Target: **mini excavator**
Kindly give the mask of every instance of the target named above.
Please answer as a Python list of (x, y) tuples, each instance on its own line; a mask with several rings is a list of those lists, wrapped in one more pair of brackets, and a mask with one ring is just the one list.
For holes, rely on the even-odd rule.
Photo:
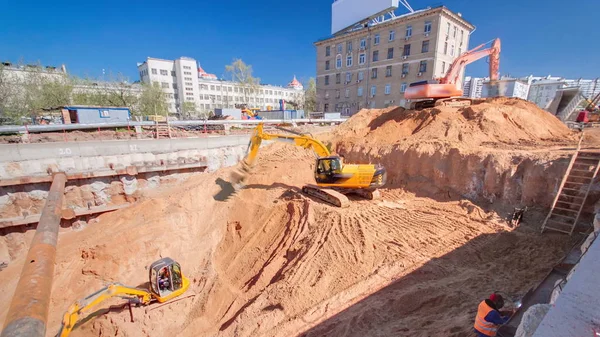
[(64, 315), (61, 327), (57, 335), (59, 337), (64, 337), (68, 336), (78, 323), (84, 319), (92, 313), (92, 309), (110, 298), (117, 297), (128, 300), (130, 303), (138, 305), (147, 305), (155, 301), (162, 303), (170, 300), (181, 295), (188, 289), (190, 284), (189, 279), (183, 275), (179, 263), (167, 257), (154, 262), (150, 267), (149, 278), (149, 283), (150, 289), (143, 289), (125, 286), (119, 283), (113, 283), (83, 299), (72, 304)]
[(301, 189), (304, 193), (318, 198), (324, 201), (339, 207), (346, 207), (350, 204), (345, 194), (355, 194), (370, 200), (376, 199), (380, 196), (377, 190), (386, 183), (386, 171), (383, 166), (370, 164), (345, 164), (339, 156), (332, 155), (327, 147), (318, 140), (307, 134), (302, 134), (291, 130), (281, 129), (293, 134), (291, 135), (265, 133), (261, 122), (255, 129), (249, 144), (247, 156), (242, 162), (240, 169), (233, 174), (233, 184), (239, 186), (243, 185), (255, 162), (262, 140), (270, 140), (288, 143), (308, 149), (312, 149), (317, 156), (314, 175), (317, 185), (306, 185)]

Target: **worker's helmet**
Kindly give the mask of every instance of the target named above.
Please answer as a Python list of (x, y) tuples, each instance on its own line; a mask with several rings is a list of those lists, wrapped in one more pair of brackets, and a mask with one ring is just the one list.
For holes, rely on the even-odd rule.
[(497, 309), (501, 309), (504, 305), (504, 301), (503, 297), (500, 294), (494, 293), (490, 295), (489, 299), (495, 304)]

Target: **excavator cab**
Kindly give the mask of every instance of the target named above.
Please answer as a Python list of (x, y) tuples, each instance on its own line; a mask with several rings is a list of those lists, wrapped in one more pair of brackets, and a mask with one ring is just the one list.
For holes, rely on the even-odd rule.
[(180, 265), (175, 261), (167, 257), (154, 262), (150, 267), (150, 275), (149, 273), (151, 292), (158, 302), (165, 302), (180, 295), (186, 291), (189, 286), (189, 280), (183, 276)]
[(318, 158), (316, 166), (315, 179), (317, 183), (334, 183), (339, 180), (345, 178), (350, 178), (346, 177), (342, 174), (342, 162), (340, 157), (336, 156), (330, 156), (328, 157)]

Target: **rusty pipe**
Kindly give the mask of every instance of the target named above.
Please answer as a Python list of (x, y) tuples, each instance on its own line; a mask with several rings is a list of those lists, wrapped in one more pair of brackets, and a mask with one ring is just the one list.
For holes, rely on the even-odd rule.
[(67, 180), (66, 175), (61, 172), (55, 174), (34, 236), (18, 283), (10, 305), (4, 328), (0, 337), (15, 337), (19, 336), (32, 337), (45, 337), (46, 327), (54, 269), (58, 234), (60, 223), (65, 184)]

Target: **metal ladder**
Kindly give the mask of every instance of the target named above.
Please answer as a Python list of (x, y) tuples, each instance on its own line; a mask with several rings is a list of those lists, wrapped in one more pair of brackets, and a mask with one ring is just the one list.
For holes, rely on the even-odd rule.
[(586, 199), (592, 186), (593, 181), (599, 171), (600, 165), (600, 151), (585, 150), (581, 151), (581, 139), (576, 152), (573, 156), (565, 174), (551, 208), (542, 226), (542, 233), (546, 230), (550, 230), (565, 233), (571, 235), (576, 227), (578, 221)]

